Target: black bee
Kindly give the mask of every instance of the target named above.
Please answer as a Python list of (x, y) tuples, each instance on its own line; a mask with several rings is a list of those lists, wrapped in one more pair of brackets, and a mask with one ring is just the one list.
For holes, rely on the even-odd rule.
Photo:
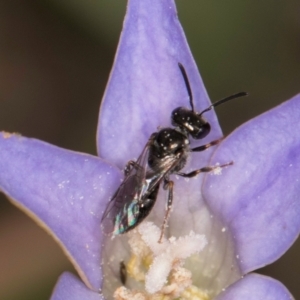
[(161, 241), (171, 208), (173, 200), (173, 187), (174, 183), (169, 178), (172, 173), (183, 177), (191, 178), (202, 172), (209, 172), (217, 168), (225, 167), (234, 163), (232, 162), (223, 165), (203, 167), (188, 173), (181, 172), (186, 163), (188, 155), (192, 152), (199, 152), (219, 143), (221, 139), (215, 140), (207, 144), (194, 148), (190, 148), (190, 136), (194, 139), (201, 139), (207, 136), (210, 131), (210, 124), (204, 119), (202, 115), (213, 108), (229, 100), (248, 95), (244, 92), (238, 93), (218, 101), (214, 103), (198, 114), (194, 108), (192, 93), (186, 72), (182, 64), (178, 63), (182, 75), (189, 95), (191, 109), (180, 107), (174, 109), (171, 115), (171, 121), (174, 128), (164, 128), (152, 134), (149, 139), (137, 161), (129, 161), (126, 166), (125, 171), (125, 178), (108, 204), (101, 220), (103, 231), (107, 234), (118, 235), (129, 231), (134, 228), (147, 217), (155, 203), (161, 182), (164, 189), (168, 191), (167, 207), (164, 219), (162, 223), (161, 235), (159, 241)]

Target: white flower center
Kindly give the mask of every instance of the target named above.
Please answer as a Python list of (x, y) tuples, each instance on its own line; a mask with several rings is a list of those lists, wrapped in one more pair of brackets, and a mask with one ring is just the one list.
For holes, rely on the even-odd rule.
[[(193, 227), (188, 231), (181, 231), (179, 236), (163, 237), (161, 243), (158, 242), (162, 230), (152, 222), (146, 220), (134, 229), (125, 234), (117, 236), (112, 239), (107, 237), (103, 250), (103, 272), (104, 276), (103, 293), (106, 300), (205, 300), (212, 299), (230, 284), (242, 276), (236, 261), (236, 254), (234, 250), (229, 231), (210, 214), (206, 207), (194, 212), (193, 218), (206, 225), (201, 227), (197, 226)], [(174, 218), (180, 220), (178, 216)], [(180, 223), (184, 228), (184, 223)]]

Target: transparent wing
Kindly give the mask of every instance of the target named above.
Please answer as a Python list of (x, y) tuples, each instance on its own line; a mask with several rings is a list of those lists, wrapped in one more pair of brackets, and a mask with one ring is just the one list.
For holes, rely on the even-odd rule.
[(135, 163), (129, 166), (130, 170), (108, 204), (101, 220), (103, 232), (107, 234), (120, 234), (125, 232), (136, 224), (139, 213), (139, 207), (141, 198), (144, 194), (146, 181), (146, 175), (148, 168), (149, 145), (152, 141), (152, 136), (145, 146), (141, 154)]
[(149, 147), (153, 140), (153, 135), (152, 135), (143, 150), (137, 161), (130, 168), (129, 172), (120, 186), (115, 193), (111, 200), (108, 204), (101, 220), (103, 232), (106, 234), (111, 234), (116, 235), (121, 234), (135, 227), (141, 220), (140, 212), (141, 210), (141, 206), (150, 194), (157, 186), (165, 175), (170, 172), (176, 165), (180, 159), (181, 153), (167, 157), (162, 161), (163, 169), (156, 173), (148, 167)]

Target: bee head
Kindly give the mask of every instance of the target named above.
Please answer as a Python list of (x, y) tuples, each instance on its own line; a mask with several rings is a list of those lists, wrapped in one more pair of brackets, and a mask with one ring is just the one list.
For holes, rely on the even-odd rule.
[(183, 107), (179, 107), (172, 111), (171, 120), (173, 126), (177, 126), (182, 130), (188, 134), (189, 134), (195, 139), (201, 139), (207, 136), (210, 131), (210, 124), (200, 115), (202, 114), (198, 114), (193, 111)]

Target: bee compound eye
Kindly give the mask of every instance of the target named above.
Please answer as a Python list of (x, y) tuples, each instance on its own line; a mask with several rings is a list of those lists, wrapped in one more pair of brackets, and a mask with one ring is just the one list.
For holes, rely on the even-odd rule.
[(195, 125), (194, 130), (195, 131), (190, 132), (191, 136), (195, 139), (200, 139), (204, 138), (209, 134), (211, 127), (209, 123), (207, 122), (203, 123), (202, 121), (200, 125), (201, 126), (196, 127)]

